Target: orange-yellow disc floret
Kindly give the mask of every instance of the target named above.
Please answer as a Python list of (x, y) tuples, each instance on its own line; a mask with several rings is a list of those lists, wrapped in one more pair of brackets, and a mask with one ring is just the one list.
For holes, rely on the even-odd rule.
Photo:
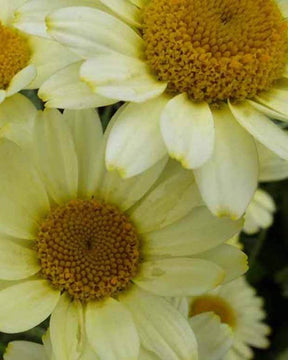
[(227, 301), (219, 296), (215, 295), (204, 295), (195, 299), (191, 304), (190, 309), (189, 316), (192, 317), (199, 314), (206, 312), (213, 312), (220, 317), (222, 323), (226, 323), (233, 328), (236, 326), (237, 322), (236, 312), (234, 310)]
[(31, 54), (27, 39), (21, 35), (15, 30), (11, 29), (8, 27), (4, 26), (0, 23), (0, 84), (0, 89), (6, 89), (14, 76), (21, 70), (27, 66), (31, 56)]
[(143, 17), (143, 35), (146, 47), (146, 59), (160, 80), (168, 82), (168, 90), (174, 93), (187, 92), (190, 97), (195, 100), (212, 102), (230, 99), (242, 99), (252, 97), (263, 90), (269, 89), (273, 82), (280, 77), (283, 72), (287, 55), (287, 25), (279, 9), (274, 0), (150, 0), (144, 8)]
[(139, 261), (139, 243), (136, 229), (126, 216), (120, 210), (114, 206), (103, 203), (93, 199), (94, 200), (74, 200), (63, 206), (55, 208), (42, 224), (36, 242), (36, 249), (41, 265), (42, 276), (49, 280), (52, 286), (62, 291), (66, 291), (72, 298), (84, 302), (106, 298), (126, 289), (137, 272)]

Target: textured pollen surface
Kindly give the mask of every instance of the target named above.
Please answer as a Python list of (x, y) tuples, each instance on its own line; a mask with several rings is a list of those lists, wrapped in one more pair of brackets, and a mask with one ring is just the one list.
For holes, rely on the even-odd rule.
[(275, 80), (281, 77), (286, 59), (287, 47), (287, 26), (274, 0), (150, 0), (144, 9), (143, 20), (143, 35), (146, 46), (146, 60), (158, 76), (159, 80), (168, 82), (168, 89), (173, 93), (187, 92), (192, 99), (199, 101), (204, 100), (210, 102), (220, 101), (229, 99), (240, 100), (252, 97), (262, 90), (267, 90)]
[(137, 273), (139, 260), (139, 243), (137, 234), (135, 229), (126, 216), (115, 207), (95, 200), (73, 200), (64, 206), (55, 208), (41, 225), (36, 244), (42, 270), (42, 275), (51, 282), (54, 287), (63, 291), (67, 291), (72, 298), (85, 302), (93, 300), (99, 300), (114, 295), (128, 287), (131, 279)]
[(220, 297), (213, 295), (205, 295), (199, 297), (193, 302), (191, 306), (189, 315), (190, 317), (206, 312), (213, 312), (220, 317), (222, 323), (225, 323), (229, 325), (233, 328), (236, 326), (236, 315), (234, 311), (230, 305), (225, 300)]
[(31, 55), (27, 40), (14, 30), (4, 26), (0, 23), (0, 83), (0, 89), (4, 89), (7, 88), (10, 82), (15, 75), (21, 70), (27, 66)]

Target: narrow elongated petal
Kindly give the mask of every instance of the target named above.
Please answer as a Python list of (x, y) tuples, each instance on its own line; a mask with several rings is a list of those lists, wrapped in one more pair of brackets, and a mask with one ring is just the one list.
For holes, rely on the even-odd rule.
[(60, 292), (52, 289), (46, 280), (29, 280), (6, 288), (0, 291), (0, 331), (8, 333), (13, 333), (25, 331), (34, 327), (46, 319), (54, 309), (60, 297)]
[(85, 81), (90, 86), (94, 93), (105, 97), (125, 101), (142, 102), (156, 97), (160, 95), (165, 91), (167, 84), (159, 81), (151, 71), (148, 65), (141, 60), (119, 54), (111, 53), (113, 54), (107, 54), (99, 55), (95, 58), (87, 60), (82, 66), (80, 72), (81, 80)]
[(141, 266), (139, 274), (133, 280), (137, 285), (145, 290), (161, 296), (193, 296), (202, 294), (212, 289), (221, 284), (225, 276), (224, 270), (213, 262), (200, 259), (178, 258), (167, 259), (144, 262)]
[(262, 114), (254, 108), (247, 102), (244, 102), (240, 104), (230, 104), (230, 108), (234, 116), (241, 125), (249, 132), (261, 143), (283, 159), (288, 160), (288, 135), (275, 124), (267, 117), (263, 114)]
[(252, 136), (241, 127), (233, 117), (227, 106), (213, 112), (216, 132), (216, 139), (215, 148), (212, 157), (200, 168), (195, 170), (195, 177), (199, 187), (202, 197), (211, 211), (218, 216), (227, 216), (233, 219), (237, 219), (242, 216), (248, 205), (257, 187), (258, 175), (258, 162), (256, 146)]
[(106, 163), (108, 170), (118, 170), (121, 176), (125, 178), (137, 175), (152, 166), (166, 155), (167, 151), (161, 136), (159, 121), (161, 112), (166, 103), (166, 98), (160, 97), (140, 104), (135, 104), (131, 103), (119, 109), (115, 116), (117, 118), (112, 129), (108, 140), (106, 152)]
[(63, 119), (61, 113), (57, 110), (51, 110), (49, 109), (39, 115), (36, 121), (34, 137), (35, 141), (35, 151), (37, 158), (39, 168), (46, 185), (48, 191), (54, 200), (60, 204), (69, 200), (77, 197), (78, 179), (78, 170), (77, 157), (73, 140), (68, 124)]
[(224, 218), (220, 219), (212, 215), (210, 211), (205, 207), (197, 207), (191, 211), (188, 215), (176, 223), (154, 232), (143, 234), (143, 238), (144, 242), (143, 247), (145, 254), (153, 256), (153, 255), (166, 257), (173, 256), (186, 256), (196, 254), (206, 250), (208, 250), (226, 241), (240, 231), (243, 223), (241, 220), (233, 221), (228, 218)]
[(83, 62), (78, 62), (72, 64), (57, 72), (46, 81), (43, 84), (40, 88), (38, 94), (41, 99), (46, 102), (45, 106), (49, 108), (81, 109), (92, 108), (109, 105), (117, 102), (117, 100), (109, 99), (103, 97), (99, 95), (94, 94), (87, 84), (80, 80), (80, 68)]
[(85, 58), (93, 57), (102, 53), (114, 52), (134, 57), (142, 57), (144, 43), (141, 37), (129, 26), (115, 17), (103, 11), (89, 7), (69, 7), (54, 11), (46, 17), (46, 24), (48, 29), (48, 33), (59, 42), (68, 47)]
[(286, 117), (286, 123), (288, 120), (288, 109), (287, 100), (288, 92), (288, 88), (274, 88), (270, 90), (269, 91), (260, 93), (256, 98), (257, 101), (271, 109), (281, 114)]
[(181, 162), (184, 168), (196, 168), (202, 166), (212, 155), (214, 148), (214, 127), (213, 116), (207, 103), (195, 103), (190, 100), (186, 94), (181, 94), (170, 100), (163, 110), (161, 117), (161, 132), (169, 153), (171, 157)]
[(197, 360), (197, 346), (195, 337), (186, 319), (167, 301), (159, 296), (158, 297), (136, 288), (131, 290), (125, 295), (121, 299), (132, 313), (144, 349), (150, 351), (158, 356), (162, 359), (171, 360)]
[(36, 170), (31, 166), (22, 150), (14, 143), (2, 139), (0, 146), (0, 158), (2, 159), (0, 163), (0, 195), (1, 199), (0, 206), (0, 219), (1, 217), (0, 230), (10, 235), (21, 238), (34, 239), (39, 225), (43, 218), (49, 211), (49, 201), (43, 184), (40, 180)]
[(138, 335), (130, 312), (117, 300), (110, 298), (101, 303), (93, 302), (87, 304), (86, 313), (86, 331), (88, 339), (94, 350), (100, 359), (115, 360), (127, 360), (125, 359), (137, 360), (139, 353), (139, 347), (140, 347)]
[(30, 249), (23, 246), (15, 241), (13, 241), (6, 236), (1, 234), (0, 239), (0, 278), (6, 280), (14, 280), (23, 279), (33, 275), (40, 270), (40, 264), (37, 258), (35, 250)]
[(13, 78), (9, 84), (8, 88), (6, 90), (6, 94), (7, 96), (11, 96), (24, 89), (34, 80), (37, 74), (37, 71), (35, 65), (31, 64), (30, 64), (16, 74)]
[(44, 348), (44, 346), (39, 344), (28, 341), (13, 341), (8, 344), (8, 345), (5, 351), (4, 358), (4, 360), (47, 360)]
[(109, 8), (125, 21), (130, 24), (137, 27), (141, 27), (141, 13), (139, 9), (136, 5), (129, 1), (123, 0), (100, 0), (103, 4)]

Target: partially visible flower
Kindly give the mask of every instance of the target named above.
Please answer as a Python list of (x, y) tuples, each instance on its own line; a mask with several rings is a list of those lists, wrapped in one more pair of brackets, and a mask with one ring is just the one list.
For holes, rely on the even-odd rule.
[(100, 119), (95, 110), (66, 111), (62, 114), (56, 110), (49, 109), (38, 113), (33, 127), (30, 151), (6, 139), (0, 139), (0, 229), (1, 233), (0, 250), (0, 331), (9, 333), (25, 331), (37, 325), (51, 314), (50, 331), (53, 353), (57, 360), (70, 360), (88, 351), (103, 359), (116, 360), (137, 359), (141, 347), (166, 360), (178, 360), (197, 359), (197, 350), (195, 337), (187, 322), (164, 297), (196, 296), (204, 293), (243, 274), (247, 268), (247, 257), (237, 248), (223, 243), (241, 230), (243, 222), (213, 216), (202, 201), (191, 172), (183, 169), (177, 162), (164, 159), (142, 174), (127, 180), (121, 179), (118, 174), (106, 171), (104, 161), (104, 150), (110, 129), (103, 135)]
[[(59, 2), (42, 0), (33, 1), (21, 0), (1, 0), (0, 5), (1, 9), (0, 14), (0, 46), (1, 50), (0, 59), (0, 103), (9, 97), (24, 89), (36, 89), (53, 74), (57, 71), (78, 60), (79, 57), (49, 37), (46, 32), (46, 28), (44, 20), (46, 14), (45, 9), (50, 8), (58, 9), (61, 2), (62, 6), (67, 5), (71, 6), (76, 4), (82, 3), (82, 1), (66, 0)], [(19, 15), (18, 11), (20, 7), (30, 11), (25, 21), (20, 21)]]
[(103, 9), (88, 7), (69, 7), (53, 12), (46, 17), (48, 32), (55, 39), (82, 57), (82, 61), (59, 72), (42, 85), (39, 95), (50, 107), (91, 107), (90, 98), (95, 95), (105, 105), (122, 100), (128, 102), (115, 115), (115, 122), (108, 141), (106, 155), (106, 165), (109, 170), (116, 169), (125, 179), (134, 176), (151, 167), (168, 154), (186, 168), (195, 170), (195, 176), (203, 198), (210, 210), (218, 216), (242, 217), (256, 189), (258, 180), (258, 156), (255, 139), (284, 159), (288, 160), (288, 135), (270, 119), (277, 119), (285, 122), (288, 118), (287, 104), (288, 92), (287, 81), (287, 5), (285, 1), (264, 0), (226, 1), (176, 0), (100, 0)]
[(254, 288), (250, 286), (244, 276), (205, 294), (198, 297), (189, 298), (189, 317), (193, 322), (193, 319), (201, 314), (213, 312), (219, 316), (222, 323), (227, 324), (231, 329), (233, 333), (233, 343), (232, 347), (222, 359), (225, 360), (236, 360), (253, 359), (253, 354), (252, 347), (263, 349), (269, 347), (269, 341), (267, 337), (270, 333), (270, 327), (264, 323), (264, 319), (266, 315), (263, 309), (263, 299), (257, 296)]
[(53, 360), (51, 353), (50, 349), (46, 349), (49, 351), (44, 351), (46, 350), (44, 346), (40, 344), (32, 342), (26, 341), (11, 341), (8, 345), (3, 356), (4, 360)]

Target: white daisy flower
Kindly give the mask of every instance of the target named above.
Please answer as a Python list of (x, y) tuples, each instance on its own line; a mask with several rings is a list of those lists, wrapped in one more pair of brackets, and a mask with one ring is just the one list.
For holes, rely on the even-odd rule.
[[(78, 56), (60, 44), (51, 39), (46, 32), (45, 19), (46, 13), (40, 12), (41, 8), (47, 7), (47, 2), (51, 3), (47, 11), (51, 8), (53, 1), (41, 0), (34, 1), (20, 0), (0, 0), (0, 44), (1, 48), (0, 63), (0, 103), (23, 89), (34, 89), (39, 88), (41, 84), (57, 71), (79, 60)], [(34, 12), (29, 18), (29, 25), (22, 24), (19, 18), (17, 23), (18, 11), (20, 7), (24, 9), (28, 8), (32, 8)], [(62, 1), (58, 1), (58, 7), (54, 0), (54, 9), (65, 6), (81, 5), (84, 1), (67, 0)], [(37, 36), (42, 34), (47, 38), (41, 37)], [(41, 32), (37, 31), (40, 26)]]
[[(185, 168), (194, 169), (197, 182), (204, 200), (215, 215), (239, 218), (244, 212), (256, 190), (258, 177), (258, 157), (255, 144), (255, 139), (284, 159), (288, 159), (288, 136), (272, 122), (271, 118), (288, 121), (287, 101), (288, 93), (286, 61), (287, 45), (287, 4), (285, 0), (227, 0), (223, 1), (181, 0), (98, 0), (109, 10), (84, 7), (70, 7), (53, 12), (46, 19), (49, 34), (82, 57), (82, 61), (61, 71), (42, 86), (39, 93), (48, 107), (63, 107), (80, 108), (89, 106), (91, 95), (102, 97), (103, 105), (121, 100), (130, 102), (118, 111), (108, 144), (106, 162), (108, 169), (117, 169), (122, 177), (131, 177), (149, 168), (167, 154), (181, 162)], [(69, 94), (68, 99), (64, 98), (65, 93)]]
[(0, 250), (0, 331), (10, 333), (25, 331), (37, 325), (51, 314), (50, 328), (53, 352), (58, 360), (71, 359), (89, 349), (102, 359), (116, 360), (137, 359), (140, 346), (166, 360), (197, 359), (196, 340), (185, 319), (163, 298), (169, 296), (197, 296), (237, 277), (247, 270), (247, 258), (240, 250), (223, 243), (241, 229), (242, 220), (235, 221), (214, 217), (202, 202), (191, 172), (183, 169), (176, 162), (161, 160), (143, 174), (124, 181), (116, 173), (106, 172), (104, 162), (104, 151), (108, 134), (103, 136), (100, 121), (95, 110), (67, 111), (62, 114), (56, 110), (47, 110), (36, 118), (32, 145), (24, 150), (13, 142), (2, 138), (0, 145), (0, 229), (1, 235)]
[(189, 317), (192, 324), (199, 315), (209, 312), (213, 312), (220, 317), (222, 323), (226, 324), (232, 329), (233, 335), (233, 343), (232, 348), (228, 351), (226, 355), (221, 358), (223, 360), (244, 360), (253, 358), (253, 351), (251, 347), (266, 349), (269, 345), (269, 341), (267, 338), (270, 332), (269, 326), (264, 323), (265, 313), (263, 309), (263, 299), (257, 296), (255, 290), (247, 282), (245, 277), (241, 277), (206, 294), (198, 297), (191, 298), (189, 301)]

